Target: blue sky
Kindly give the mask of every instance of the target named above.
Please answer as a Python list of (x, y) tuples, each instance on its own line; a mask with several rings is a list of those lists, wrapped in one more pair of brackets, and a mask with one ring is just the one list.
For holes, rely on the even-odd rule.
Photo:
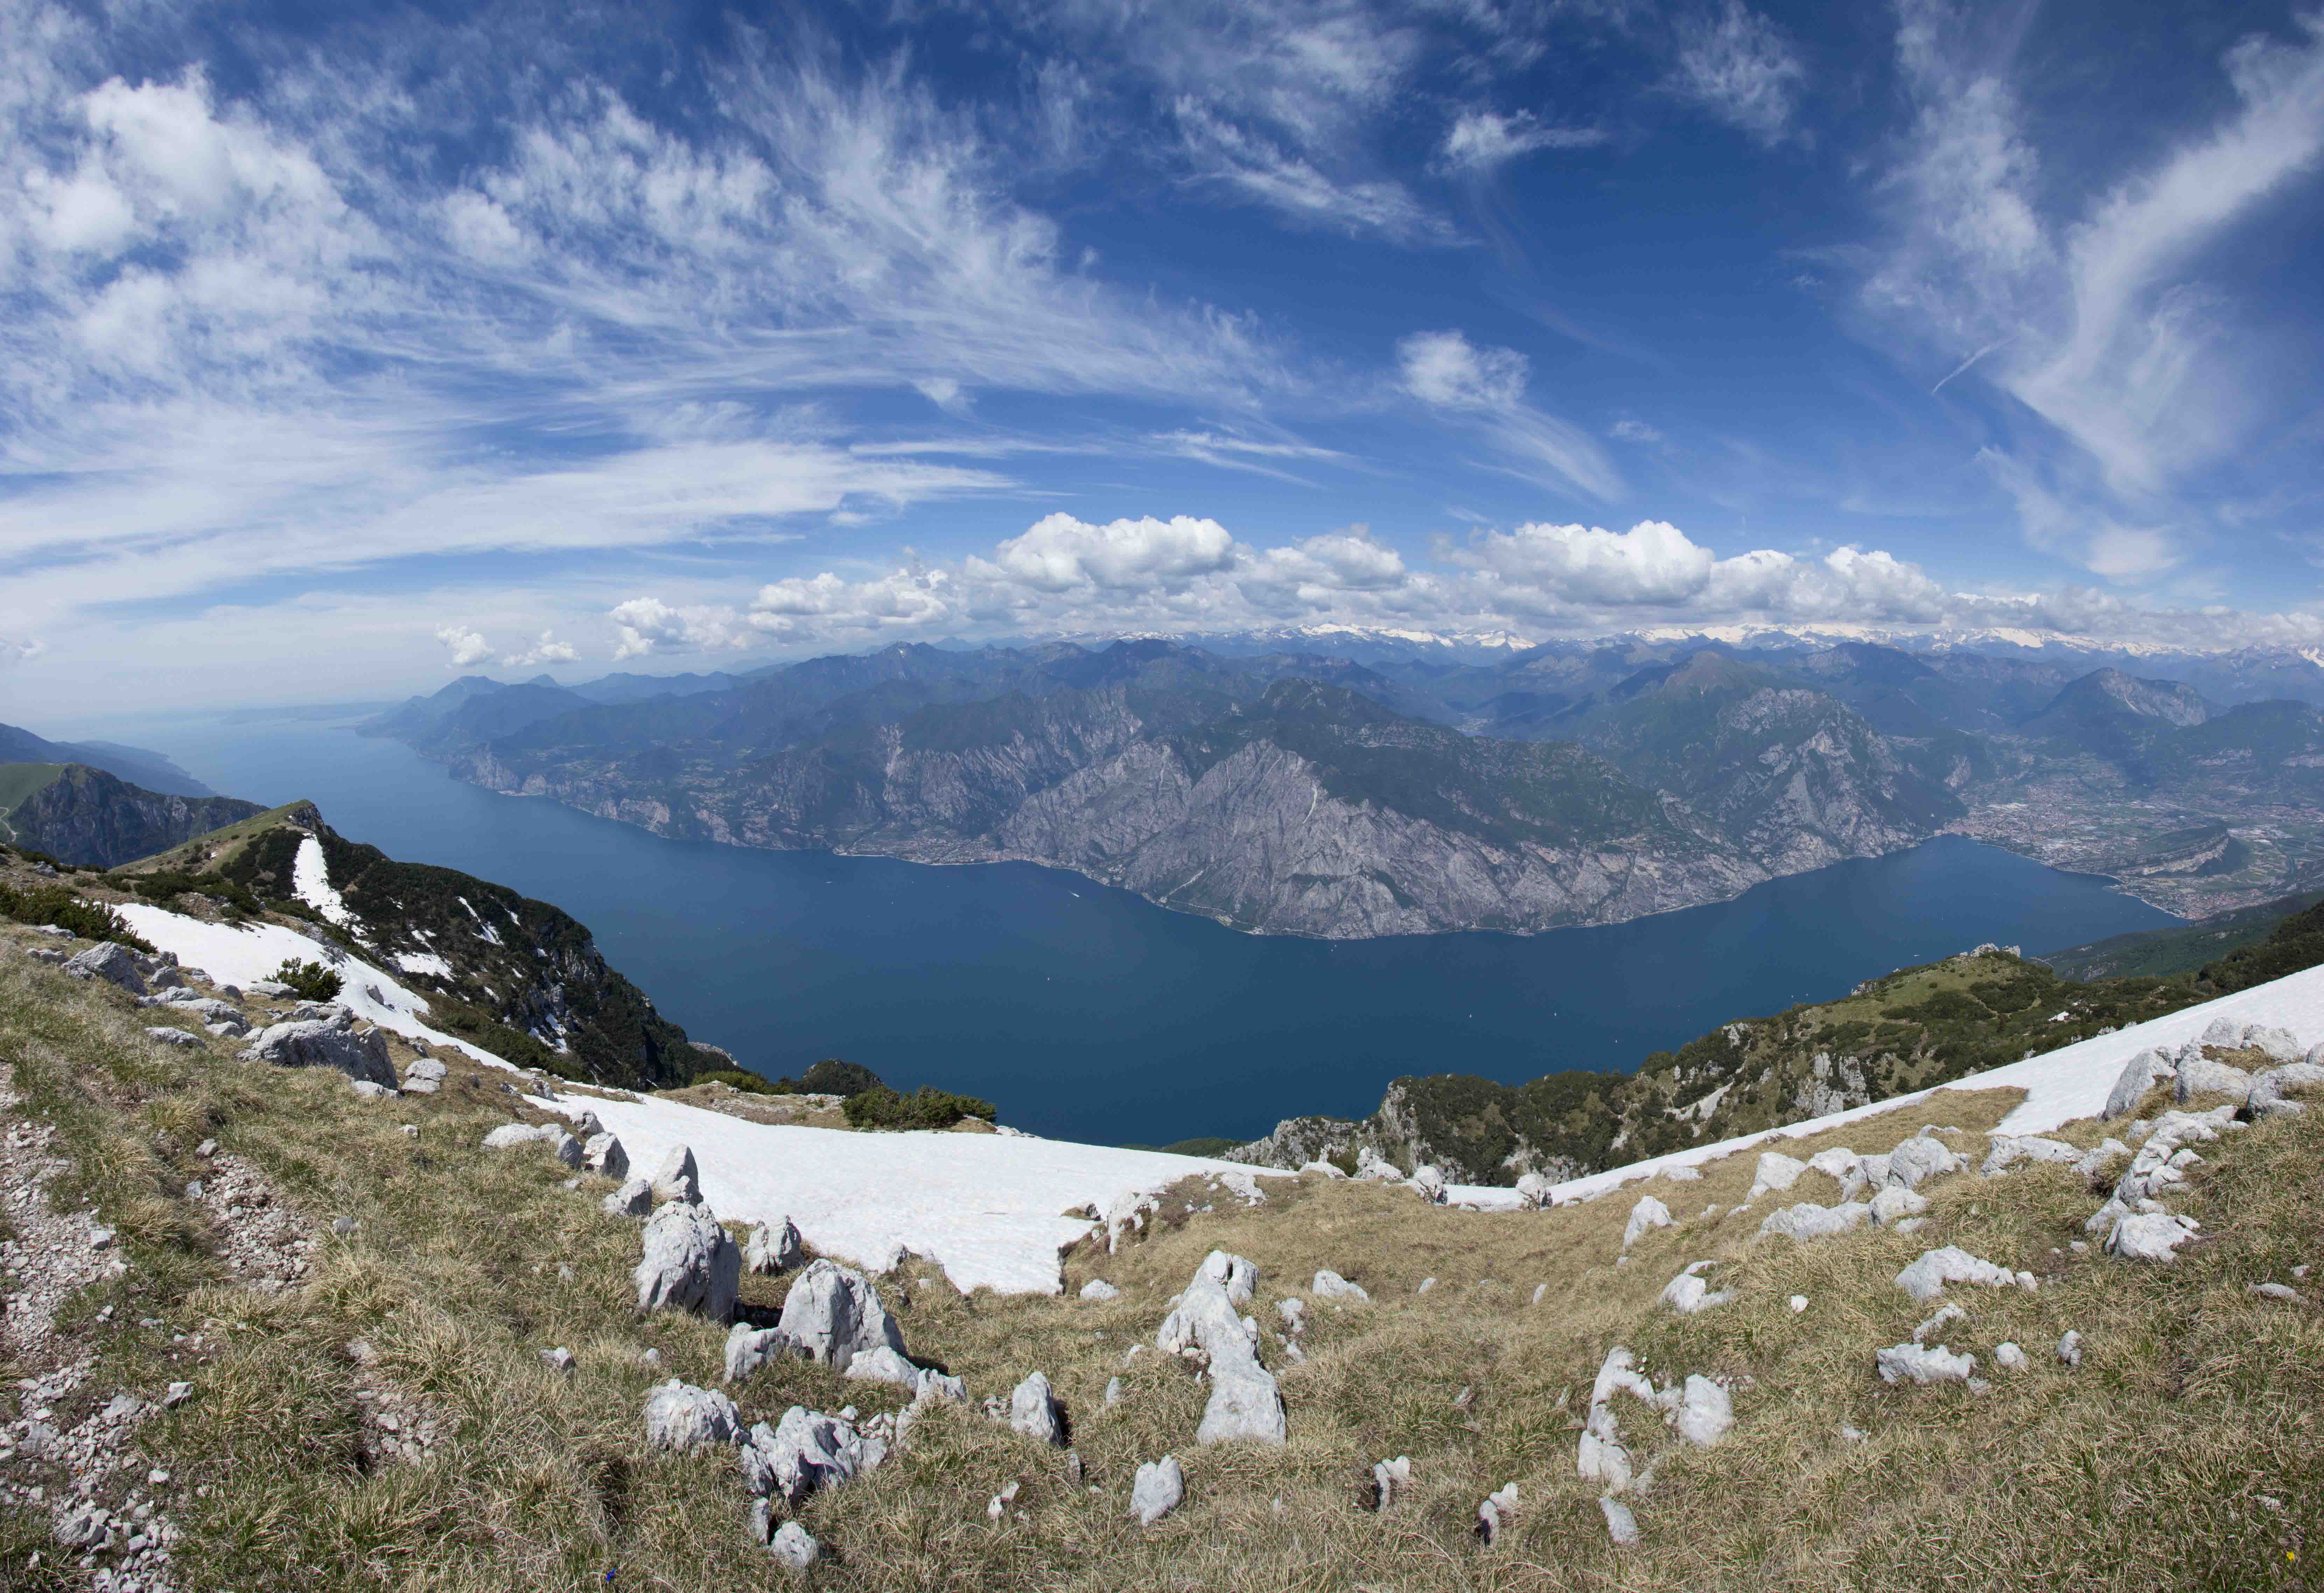
[(755, 8), (83, 6), (0, 0), (0, 101), (12, 170), (0, 188), (0, 712), (25, 720), (153, 701), (291, 700), (424, 687), (454, 669), (688, 668), (908, 639), (1350, 625), (1527, 639), (1651, 627), (1761, 624), (2043, 631), (2192, 646), (2324, 642), (2316, 582), (2324, 475), (2324, 15), (2276, 6), (1626, 5), (1023, 4)]

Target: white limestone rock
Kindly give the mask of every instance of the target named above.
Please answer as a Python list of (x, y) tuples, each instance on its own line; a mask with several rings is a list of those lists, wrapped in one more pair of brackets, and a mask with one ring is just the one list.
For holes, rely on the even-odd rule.
[(782, 1523), (769, 1537), (767, 1545), (770, 1554), (779, 1564), (794, 1572), (805, 1572), (821, 1558), (820, 1543), (797, 1520), (789, 1520)]
[(1206, 1361), (1212, 1389), (1195, 1440), (1204, 1444), (1243, 1439), (1276, 1445), (1286, 1441), (1286, 1420), (1276, 1381), (1257, 1358), (1255, 1325), (1237, 1312), (1236, 1306), (1248, 1300), (1258, 1280), (1257, 1269), (1244, 1258), (1213, 1250), (1157, 1330), (1155, 1348), (1163, 1354), (1192, 1354)]
[(1810, 1167), (1810, 1164), (1778, 1152), (1766, 1151), (1759, 1156), (1754, 1182), (1747, 1197), (1747, 1203), (1756, 1201), (1764, 1193), (1788, 1190)]
[(1447, 1183), (1441, 1170), (1431, 1164), (1416, 1165), (1409, 1181), (1411, 1186), (1431, 1203), (1441, 1205), (1445, 1203), (1447, 1199)]
[(1046, 1375), (1037, 1370), (1029, 1374), (1010, 1393), (1008, 1424), (1016, 1432), (1046, 1445), (1061, 1448), (1064, 1442), (1062, 1423), (1051, 1385)]
[(2096, 1181), (2113, 1163), (2131, 1157), (2131, 1148), (2109, 1136), (2089, 1151), (2081, 1155), (2073, 1164), (2074, 1173), (2087, 1181)]
[(1954, 1354), (1944, 1344), (1931, 1348), (1916, 1343), (1906, 1343), (1878, 1350), (1876, 1358), (1878, 1372), (1884, 1381), (1893, 1385), (1907, 1382), (1924, 1386), (1943, 1382), (1967, 1382), (1975, 1370), (1976, 1359), (1973, 1356)]
[(1655, 1229), (1672, 1226), (1674, 1219), (1667, 1207), (1658, 1199), (1650, 1195), (1641, 1198), (1632, 1209), (1623, 1234), (1622, 1246), (1626, 1250), (1643, 1234)]
[(1925, 1131), (1899, 1144), (1887, 1156), (1885, 1184), (1913, 1189), (1932, 1177), (1961, 1170), (1967, 1165), (1961, 1157)]
[(200, 1049), (204, 1044), (200, 1038), (187, 1030), (171, 1026), (154, 1026), (145, 1028), (146, 1035), (155, 1041), (173, 1047)]
[(2301, 1103), (2288, 1097), (2293, 1092), (2324, 1086), (2324, 1064), (2303, 1060), (2264, 1071), (2255, 1077), (2248, 1098), (2248, 1106), (2255, 1118), (2301, 1110)]
[(644, 1410), (648, 1447), (682, 1451), (699, 1447), (733, 1442), (739, 1431), (739, 1412), (724, 1394), (692, 1386), (674, 1378), (652, 1391)]
[(2193, 1219), (2161, 1211), (2149, 1213), (2131, 1213), (2117, 1220), (2105, 1244), (2106, 1250), (2122, 1259), (2154, 1264), (2168, 1264), (2174, 1260), (2176, 1249), (2192, 1237), (2197, 1226)]
[(1092, 1279), (1085, 1283), (1078, 1293), (1082, 1300), (1103, 1303), (1117, 1299), (1121, 1292), (1115, 1285), (1102, 1279)]
[(1721, 1384), (1700, 1375), (1689, 1374), (1674, 1410), (1671, 1413), (1674, 1427), (1682, 1438), (1700, 1448), (1713, 1447), (1734, 1423), (1730, 1392)]
[(2254, 1024), (2244, 1030), (2241, 1044), (2244, 1049), (2257, 1049), (2278, 1064), (2296, 1063), (2303, 1058), (2303, 1049), (2292, 1031), (2282, 1027)]
[(1898, 1273), (1895, 1282), (1915, 1300), (1924, 1303), (1940, 1296), (1949, 1284), (1960, 1283), (2006, 1287), (2019, 1283), (2018, 1275), (1975, 1257), (1953, 1245), (1928, 1251)]
[(2078, 1331), (2069, 1331), (2061, 1338), (2056, 1349), (2056, 1357), (2061, 1363), (2070, 1367), (2079, 1367), (2083, 1356), (2082, 1339)]
[(601, 1131), (588, 1137), (581, 1146), (583, 1165), (589, 1171), (618, 1182), (627, 1180), (630, 1165), (628, 1156), (619, 1138), (609, 1132)]
[(1872, 1215), (1872, 1206), (1864, 1202), (1849, 1202), (1830, 1208), (1805, 1202), (1771, 1213), (1763, 1220), (1757, 1232), (1760, 1238), (1781, 1234), (1800, 1242), (1833, 1236), (1862, 1226)]
[(71, 956), (63, 965), (63, 972), (76, 979), (110, 982), (135, 996), (143, 996), (149, 991), (136, 955), (116, 943), (102, 942)]
[(665, 1309), (690, 1312), (721, 1323), (731, 1319), (740, 1286), (741, 1249), (706, 1208), (688, 1203), (674, 1203), (660, 1208), (645, 1225), (641, 1236), (642, 1255), (633, 1275), (641, 1311)]
[(689, 1146), (679, 1145), (670, 1147), (650, 1181), (653, 1196), (657, 1202), (673, 1202), (691, 1204), (700, 1202), (699, 1174), (695, 1157)]
[(754, 1274), (773, 1275), (799, 1266), (804, 1261), (803, 1240), (798, 1229), (787, 1215), (777, 1222), (755, 1224), (744, 1248), (745, 1269)]
[(2130, 1113), (2150, 1090), (2176, 1077), (2177, 1062), (2159, 1050), (2150, 1047), (2137, 1053), (2130, 1058), (2111, 1091), (2101, 1116), (2109, 1120)]
[(1628, 1506), (1611, 1496), (1601, 1496), (1599, 1502), (1609, 1530), (1610, 1541), (1618, 1547), (1634, 1546), (1639, 1540), (1639, 1533), (1634, 1515)]
[(1311, 1293), (1318, 1298), (1342, 1298), (1368, 1302), (1371, 1297), (1362, 1286), (1350, 1281), (1335, 1271), (1329, 1269), (1319, 1269), (1314, 1275), (1311, 1286)]
[(1694, 1262), (1669, 1283), (1662, 1293), (1662, 1301), (1682, 1314), (1692, 1314), (1726, 1303), (1733, 1298), (1732, 1291), (1712, 1291), (1699, 1274), (1715, 1264), (1711, 1260)]
[(1926, 1212), (1931, 1204), (1929, 1199), (1912, 1188), (1892, 1184), (1883, 1187), (1870, 1202), (1870, 1214), (1875, 1223), (1885, 1226)]
[(2174, 1098), (2182, 1107), (2198, 1095), (2220, 1095), (2240, 1104), (2247, 1100), (2254, 1085), (2252, 1073), (2199, 1055), (2182, 1060), (2179, 1067), (2174, 1090)]
[(862, 1273), (826, 1259), (817, 1259), (802, 1272), (787, 1295), (778, 1324), (804, 1357), (844, 1373), (856, 1354), (884, 1346), (900, 1356), (906, 1353), (900, 1329), (884, 1306), (873, 1285)]
[(606, 1195), (601, 1203), (602, 1210), (608, 1215), (631, 1218), (647, 1217), (654, 1210), (650, 1186), (644, 1179), (632, 1178), (622, 1184), (621, 1188)]
[(816, 1489), (841, 1486), (874, 1469), (886, 1457), (887, 1445), (862, 1431), (845, 1415), (832, 1415), (793, 1405), (773, 1427), (762, 1422), (753, 1426), (741, 1454), (743, 1485), (752, 1494), (765, 1498), (779, 1496), (794, 1506)]
[(1539, 1210), (1546, 1208), (1551, 1202), (1552, 1182), (1538, 1172), (1529, 1172), (1517, 1178), (1515, 1188), (1521, 1205), (1526, 1210)]
[(345, 1008), (332, 1007), (328, 1016), (277, 1023), (259, 1032), (249, 1045), (237, 1054), (239, 1060), (286, 1067), (329, 1067), (350, 1078), (393, 1091), (399, 1084), (383, 1031), (368, 1024), (358, 1029), (351, 1014)]
[(788, 1353), (792, 1346), (779, 1328), (755, 1329), (746, 1322), (737, 1322), (730, 1331), (724, 1354), (724, 1377), (728, 1383), (742, 1382), (761, 1367)]
[(1964, 1320), (1967, 1314), (1958, 1303), (1948, 1303), (1936, 1312), (1915, 1327), (1911, 1338), (1915, 1342), (1924, 1342), (1930, 1335), (1953, 1321)]
[(1990, 1137), (1988, 1155), (1979, 1172), (1984, 1176), (1992, 1177), (2026, 1162), (2074, 1163), (2084, 1154), (2076, 1146), (2044, 1136), (2015, 1136), (1995, 1134)]
[(1486, 1546), (1490, 1547), (1497, 1540), (1519, 1505), (1519, 1492), (1517, 1483), (1513, 1481), (1492, 1492), (1480, 1504), (1477, 1515), (1476, 1534)]
[(1149, 1527), (1176, 1508), (1183, 1500), (1185, 1490), (1183, 1469), (1175, 1456), (1166, 1455), (1160, 1461), (1141, 1463), (1134, 1476), (1130, 1509), (1142, 1526)]
[(484, 1148), (512, 1149), (536, 1143), (554, 1144), (558, 1138), (566, 1137), (564, 1128), (553, 1124), (509, 1123), (496, 1128), (487, 1133), (482, 1143)]
[(1996, 1365), (2011, 1372), (2021, 1372), (2028, 1369), (2030, 1362), (2023, 1349), (2014, 1342), (2005, 1341), (1996, 1346), (1993, 1358)]

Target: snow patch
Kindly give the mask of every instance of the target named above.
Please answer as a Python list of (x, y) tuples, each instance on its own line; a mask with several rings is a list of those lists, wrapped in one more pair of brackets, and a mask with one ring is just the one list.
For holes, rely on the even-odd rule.
[(306, 834), (298, 846), (293, 863), (293, 890), (298, 899), (313, 908), (334, 925), (346, 926), (355, 924), (355, 915), (348, 909), (340, 892), (330, 884), (325, 854), (318, 838)]
[(403, 971), (413, 974), (446, 978), (451, 977), (452, 970), (446, 959), (435, 953), (407, 953), (393, 954), (393, 960)]

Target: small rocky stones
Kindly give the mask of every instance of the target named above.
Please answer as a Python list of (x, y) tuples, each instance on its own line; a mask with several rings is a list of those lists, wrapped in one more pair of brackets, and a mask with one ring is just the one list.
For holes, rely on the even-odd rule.
[(1370, 1298), (1369, 1293), (1360, 1285), (1351, 1282), (1334, 1270), (1326, 1268), (1316, 1271), (1311, 1285), (1311, 1293), (1318, 1298), (1342, 1298), (1368, 1302)]
[(560, 1137), (567, 1137), (563, 1129), (555, 1125), (542, 1124), (509, 1123), (500, 1126), (488, 1132), (482, 1142), (485, 1149), (512, 1149), (536, 1143), (553, 1143)]
[(1399, 1496), (1410, 1487), (1412, 1470), (1410, 1459), (1405, 1455), (1376, 1463), (1372, 1468), (1370, 1487), (1368, 1491), (1372, 1510), (1384, 1512), (1391, 1508)]
[(576, 1365), (576, 1358), (569, 1349), (560, 1346), (540, 1352), (540, 1358), (544, 1366), (552, 1373), (568, 1381), (574, 1377)]
[(1037, 1370), (1022, 1380), (1010, 1394), (1008, 1422), (1012, 1430), (1046, 1445), (1062, 1447), (1065, 1441), (1062, 1422), (1051, 1386), (1046, 1375)]
[(204, 1043), (199, 1037), (184, 1029), (169, 1026), (154, 1026), (146, 1027), (145, 1032), (149, 1037), (163, 1045), (178, 1048), (196, 1049), (202, 1048)]
[(1929, 1199), (1914, 1189), (1892, 1184), (1880, 1189), (1870, 1202), (1870, 1214), (1875, 1223), (1886, 1226), (1922, 1214), (1931, 1207)]
[(1116, 1376), (1109, 1378), (1103, 1395), (1103, 1404), (1110, 1406), (1119, 1404), (1123, 1396), (1120, 1377)]
[(844, 1372), (856, 1353), (884, 1346), (901, 1355), (905, 1353), (901, 1331), (883, 1305), (873, 1285), (861, 1273), (825, 1259), (817, 1259), (802, 1273), (787, 1295), (779, 1326), (803, 1357)]
[(2181, 1058), (2178, 1067), (2173, 1097), (2182, 1107), (2199, 1095), (2223, 1095), (2239, 1104), (2248, 1100), (2253, 1085), (2253, 1075), (2246, 1071), (2213, 1061), (2199, 1054)]
[(752, 1274), (773, 1275), (798, 1267), (804, 1263), (803, 1238), (796, 1226), (787, 1215), (775, 1223), (756, 1224), (744, 1248), (744, 1266)]
[(736, 1322), (730, 1331), (724, 1353), (724, 1379), (730, 1383), (740, 1382), (790, 1349), (788, 1338), (777, 1328), (757, 1329), (745, 1322)]
[(1734, 1423), (1730, 1393), (1723, 1385), (1697, 1374), (1689, 1374), (1670, 1416), (1673, 1425), (1681, 1437), (1698, 1447), (1712, 1448)]
[(633, 1272), (640, 1312), (666, 1309), (693, 1312), (717, 1322), (732, 1318), (740, 1284), (741, 1249), (707, 1209), (696, 1204), (674, 1202), (658, 1210), (643, 1229), (641, 1259)]
[(886, 1456), (887, 1445), (879, 1438), (860, 1429), (846, 1414), (832, 1415), (793, 1405), (774, 1427), (761, 1422), (752, 1428), (742, 1454), (743, 1482), (752, 1494), (761, 1496), (779, 1496), (794, 1506), (816, 1489), (840, 1486), (876, 1468)]
[(1167, 1455), (1158, 1461), (1141, 1463), (1134, 1476), (1130, 1509), (1142, 1526), (1149, 1527), (1177, 1507), (1185, 1496), (1184, 1470), (1175, 1456)]
[(1808, 1295), (1794, 1294), (1789, 1297), (1788, 1303), (1790, 1310), (1795, 1314), (1804, 1312), (1808, 1308), (1810, 1302)]
[(1635, 1204), (1626, 1224), (1621, 1245), (1626, 1250), (1644, 1234), (1655, 1229), (1668, 1227), (1674, 1223), (1672, 1214), (1663, 1202), (1653, 1196), (1644, 1196)]
[(431, 1057), (422, 1057), (409, 1064), (404, 1073), (402, 1087), (407, 1093), (426, 1094), (438, 1092), (447, 1075), (446, 1064)]
[(1092, 1279), (1085, 1283), (1079, 1292), (1079, 1298), (1085, 1301), (1108, 1302), (1118, 1298), (1120, 1292), (1115, 1285), (1102, 1279)]
[(698, 1167), (690, 1147), (680, 1145), (672, 1147), (665, 1156), (650, 1182), (653, 1198), (659, 1202), (696, 1203), (701, 1199)]
[(688, 1386), (675, 1378), (655, 1389), (646, 1404), (644, 1418), (647, 1442), (650, 1448), (684, 1451), (691, 1449), (733, 1442), (739, 1431), (739, 1413), (732, 1401), (721, 1393)]
[(2302, 1110), (2302, 1103), (2288, 1098), (2292, 1091), (2324, 1087), (2324, 1064), (2304, 1060), (2261, 1072), (2254, 1080), (2246, 1104), (2255, 1118)]
[(1987, 1157), (1979, 1170), (1982, 1176), (1994, 1177), (2024, 1162), (2074, 1163), (2084, 1155), (2078, 1147), (2056, 1139), (2040, 1136), (2015, 1136), (1997, 1134), (1991, 1135)]
[(1212, 1388), (1195, 1441), (1204, 1444), (1242, 1439), (1279, 1445), (1286, 1440), (1286, 1416), (1276, 1382), (1257, 1359), (1255, 1328), (1235, 1308), (1249, 1299), (1258, 1281), (1257, 1269), (1245, 1258), (1213, 1250), (1157, 1331), (1155, 1348), (1163, 1354), (1185, 1355), (1206, 1362)]
[(2061, 1338), (2055, 1352), (2058, 1361), (2069, 1367), (2079, 1367), (2083, 1357), (2082, 1338), (2078, 1331), (2069, 1331)]
[(2304, 1298), (2299, 1291), (2281, 1283), (2273, 1282), (2260, 1282), (2247, 1285), (2248, 1293), (2288, 1303), (2300, 1303), (2304, 1302)]
[(1611, 1496), (1600, 1496), (1599, 1503), (1607, 1525), (1610, 1540), (1618, 1547), (1634, 1546), (1639, 1541), (1639, 1531), (1634, 1515), (1628, 1506)]
[(1926, 1347), (1917, 1343), (1904, 1343), (1877, 1351), (1877, 1367), (1882, 1380), (1892, 1385), (1908, 1382), (1923, 1386), (1949, 1381), (1968, 1382), (1975, 1369), (1975, 1357), (1951, 1353), (1947, 1346)]
[(2153, 1087), (2176, 1076), (2176, 1063), (2159, 1050), (2148, 1047), (2129, 1058), (2113, 1088), (2101, 1115), (2109, 1120), (2127, 1115)]
[(1961, 1157), (1925, 1131), (1899, 1144), (1888, 1156), (1885, 1183), (1913, 1190), (1931, 1177), (1961, 1170), (1966, 1165)]
[(2021, 1347), (2011, 1341), (2005, 1341), (1996, 1346), (1993, 1358), (1995, 1365), (2006, 1370), (2019, 1372), (2028, 1369), (2030, 1360)]

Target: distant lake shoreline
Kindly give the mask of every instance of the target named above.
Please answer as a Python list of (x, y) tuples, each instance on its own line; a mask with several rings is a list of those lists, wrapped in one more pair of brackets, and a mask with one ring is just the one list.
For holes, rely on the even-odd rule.
[(2093, 876), (2068, 874), (1960, 836), (1767, 882), (1732, 900), (1618, 924), (1519, 935), (1483, 932), (1348, 941), (1239, 931), (1060, 870), (1028, 863), (928, 865), (835, 853), (769, 852), (666, 839), (542, 800), (504, 796), (458, 782), (398, 743), (358, 737), (344, 723), (217, 717), (109, 723), (106, 735), (163, 751), (221, 793), (269, 804), (310, 797), (336, 830), (401, 860), (457, 868), (559, 906), (592, 928), (602, 952), (689, 1032), (772, 1077), (834, 1054), (866, 1064), (902, 1089), (927, 1082), (994, 1100), (1005, 1123), (1057, 1137), (1159, 1145), (1205, 1134), (1255, 1137), (1288, 1115), (1367, 1115), (1401, 1073), (1471, 1073), (1515, 1082), (1568, 1067), (1625, 1071), (1721, 1023), (1839, 996), (1864, 980), (1989, 942), (2037, 953), (2178, 921)]

